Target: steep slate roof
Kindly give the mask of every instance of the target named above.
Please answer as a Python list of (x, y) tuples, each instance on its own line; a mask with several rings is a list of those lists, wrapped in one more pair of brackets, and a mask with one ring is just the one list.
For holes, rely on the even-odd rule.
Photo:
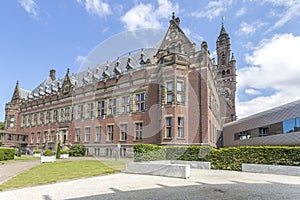
[[(115, 73), (114, 70), (118, 59), (104, 63), (81, 71), (75, 74), (68, 74), (72, 85), (76, 87), (79, 87), (85, 84), (89, 84), (103, 79), (103, 74), (104, 72), (111, 78), (115, 77)], [(31, 99), (36, 98), (54, 93), (55, 93), (63, 86), (64, 78), (57, 79), (53, 80), (48, 76), (44, 81), (31, 91), (23, 90), (22, 88), (22, 94), (23, 98), (27, 99)], [(142, 49), (134, 52), (130, 55), (131, 58), (130, 63), (134, 70), (138, 70), (143, 68), (143, 65), (140, 64), (141, 60), (141, 52), (143, 51), (144, 56), (143, 57), (144, 63), (149, 58), (152, 64), (154, 61), (154, 56), (158, 50), (157, 47)], [(127, 73), (126, 68), (129, 56), (126, 56), (119, 58), (118, 72), (121, 72), (121, 74)], [(109, 66), (108, 70), (106, 70), (107, 63)]]

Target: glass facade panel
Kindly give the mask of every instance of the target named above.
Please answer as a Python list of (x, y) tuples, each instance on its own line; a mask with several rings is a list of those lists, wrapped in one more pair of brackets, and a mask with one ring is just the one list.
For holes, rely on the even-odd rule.
[(283, 121), (283, 133), (287, 133), (294, 132), (296, 125), (296, 121), (295, 119), (291, 119), (289, 120)]

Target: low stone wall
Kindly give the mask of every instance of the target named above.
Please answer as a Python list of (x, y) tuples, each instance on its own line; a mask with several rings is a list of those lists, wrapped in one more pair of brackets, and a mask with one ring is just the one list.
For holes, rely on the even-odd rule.
[(176, 164), (189, 165), (191, 169), (192, 168), (201, 169), (205, 169), (210, 170), (211, 168), (211, 163), (209, 162), (192, 161), (188, 161), (174, 160), (161, 160), (159, 161), (150, 161), (150, 163), (165, 164)]
[(211, 168), (211, 163), (209, 162), (192, 161), (185, 161), (175, 160), (173, 161), (172, 159), (171, 163), (174, 164), (183, 164), (188, 165), (192, 168), (201, 169), (205, 169), (210, 170)]
[(131, 162), (126, 164), (126, 170), (125, 172), (129, 173), (144, 174), (162, 176), (172, 177), (183, 178), (188, 178), (190, 175), (190, 165), (172, 164), (165, 162), (166, 163), (150, 162)]
[(245, 172), (263, 173), (272, 174), (287, 175), (296, 176), (300, 176), (300, 167), (294, 166), (285, 166), (271, 165), (253, 164), (242, 164), (242, 171)]

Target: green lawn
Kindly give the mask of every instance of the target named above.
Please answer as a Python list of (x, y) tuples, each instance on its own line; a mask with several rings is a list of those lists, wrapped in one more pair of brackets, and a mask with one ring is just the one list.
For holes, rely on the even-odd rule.
[(115, 161), (114, 166), (110, 163), (104, 164), (96, 160), (85, 160), (83, 161), (69, 161), (63, 162), (45, 163), (35, 167), (23, 173), (18, 175), (12, 179), (0, 185), (0, 191), (8, 189), (24, 187), (56, 182), (57, 181), (78, 178), (82, 178), (104, 174), (108, 174), (116, 172), (121, 170), (125, 167), (125, 163), (121, 162), (121, 163)]
[(12, 160), (0, 161), (0, 164), (4, 164), (10, 162), (19, 161), (34, 160), (40, 160), (40, 158), (36, 158), (31, 156), (25, 155), (23, 155), (20, 157), (15, 156), (14, 159), (15, 160)]

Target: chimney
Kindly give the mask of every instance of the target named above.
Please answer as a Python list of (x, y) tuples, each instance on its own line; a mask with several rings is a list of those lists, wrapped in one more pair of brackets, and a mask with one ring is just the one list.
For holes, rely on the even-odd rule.
[(56, 70), (52, 69), (50, 71), (50, 75), (49, 75), (53, 82), (56, 78), (55, 77)]

